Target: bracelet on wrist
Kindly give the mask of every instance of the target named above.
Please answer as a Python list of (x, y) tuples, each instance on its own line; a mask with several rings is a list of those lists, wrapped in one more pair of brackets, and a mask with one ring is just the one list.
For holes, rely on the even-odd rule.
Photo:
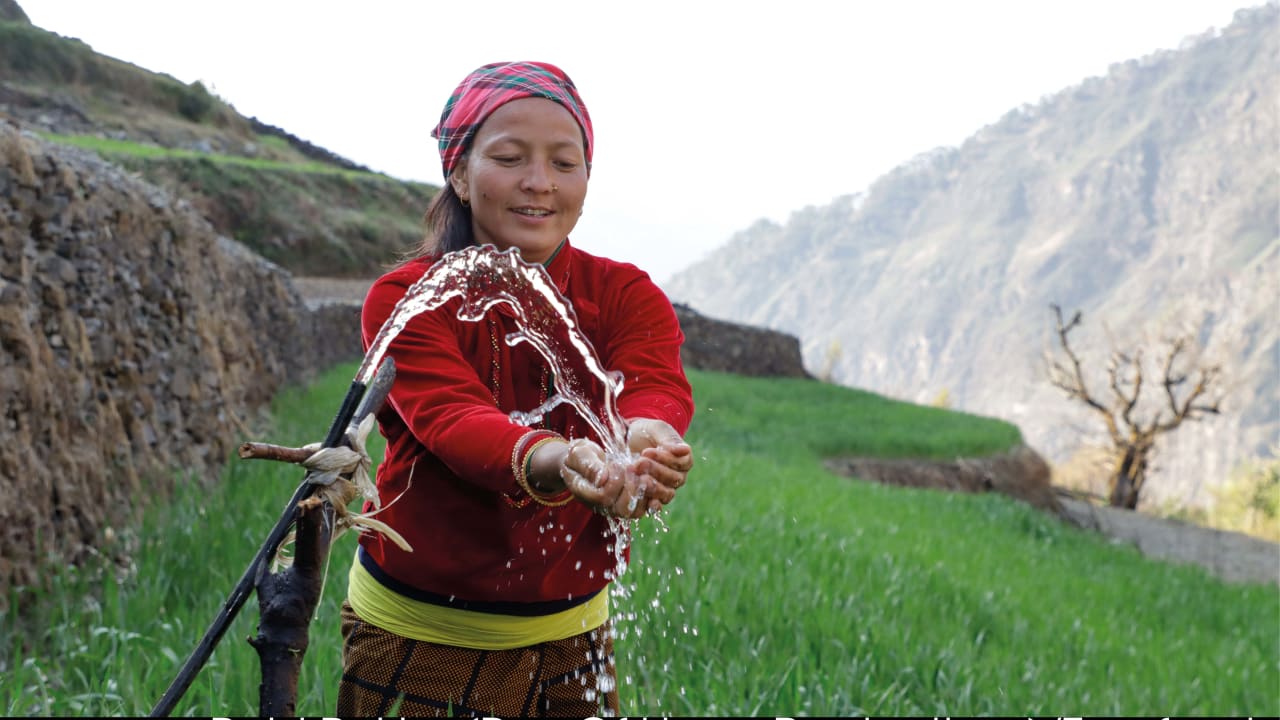
[[(574, 498), (567, 489), (561, 492), (546, 494), (534, 489), (529, 480), (533, 456), (537, 449), (548, 443), (556, 441), (564, 441), (563, 437), (553, 433), (540, 432), (527, 434), (518, 441), (513, 452), (512, 463), (513, 474), (517, 484), (529, 497), (539, 504), (550, 507), (564, 506)], [(527, 442), (535, 437), (539, 438), (531, 444)]]

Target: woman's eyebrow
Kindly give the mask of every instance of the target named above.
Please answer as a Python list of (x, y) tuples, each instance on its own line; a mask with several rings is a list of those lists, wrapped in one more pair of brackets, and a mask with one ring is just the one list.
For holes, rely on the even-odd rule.
[[(496, 144), (504, 142), (514, 143), (523, 146), (527, 146), (535, 144), (534, 142), (521, 135), (508, 134), (493, 137), (487, 144)], [(557, 148), (564, 146), (581, 147), (582, 143), (581, 139), (576, 139), (564, 138), (555, 140), (550, 143), (551, 146)]]

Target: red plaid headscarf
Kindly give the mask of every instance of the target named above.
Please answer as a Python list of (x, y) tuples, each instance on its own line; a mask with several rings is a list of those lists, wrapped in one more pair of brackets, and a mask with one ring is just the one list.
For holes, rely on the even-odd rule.
[(540, 97), (558, 102), (570, 112), (581, 127), (587, 168), (592, 164), (593, 134), (590, 117), (571, 79), (560, 69), (552, 64), (540, 62), (505, 62), (485, 65), (469, 74), (457, 88), (446, 104), (439, 123), (432, 131), (432, 136), (438, 139), (444, 175), (447, 179), (469, 147), (478, 129), (487, 117), (506, 102), (526, 97)]

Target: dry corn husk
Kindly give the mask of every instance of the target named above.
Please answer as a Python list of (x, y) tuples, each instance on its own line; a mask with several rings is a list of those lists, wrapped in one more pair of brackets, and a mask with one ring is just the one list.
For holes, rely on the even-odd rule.
[[(413, 549), (400, 534), (388, 525), (373, 517), (381, 511), (380, 499), (372, 475), (372, 462), (365, 447), (367, 438), (375, 424), (374, 415), (368, 414), (356, 429), (347, 433), (348, 446), (321, 448), (318, 442), (303, 447), (315, 451), (301, 464), (308, 469), (307, 481), (319, 486), (314, 495), (320, 501), (328, 502), (334, 509), (333, 541), (350, 528), (357, 533), (374, 532), (382, 534), (408, 553)], [(282, 543), (273, 564), (277, 570), (290, 566), (293, 558), (283, 551), (296, 537), (292, 530)], [(359, 496), (372, 503), (375, 509), (367, 513), (352, 513), (347, 506)]]

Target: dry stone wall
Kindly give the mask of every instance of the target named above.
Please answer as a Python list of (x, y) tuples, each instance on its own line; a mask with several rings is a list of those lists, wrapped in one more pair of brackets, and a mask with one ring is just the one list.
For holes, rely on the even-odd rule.
[(725, 372), (749, 376), (810, 377), (804, 368), (799, 340), (796, 336), (761, 328), (714, 319), (703, 315), (685, 305), (676, 303), (674, 307), (686, 339), (681, 351), (683, 365), (687, 368)]
[(199, 214), (167, 193), (85, 151), (49, 144), (9, 123), (0, 123), (0, 478), (9, 499), (0, 509), (0, 590), (34, 581), (37, 556), (74, 560), (95, 545), (107, 526), (129, 520), (133, 509), (170, 488), (181, 470), (197, 478), (210, 478), (244, 435), (243, 429), (284, 383), (302, 380), (327, 363), (360, 355), (357, 331), (306, 309), (286, 273), (230, 239), (218, 236)]

